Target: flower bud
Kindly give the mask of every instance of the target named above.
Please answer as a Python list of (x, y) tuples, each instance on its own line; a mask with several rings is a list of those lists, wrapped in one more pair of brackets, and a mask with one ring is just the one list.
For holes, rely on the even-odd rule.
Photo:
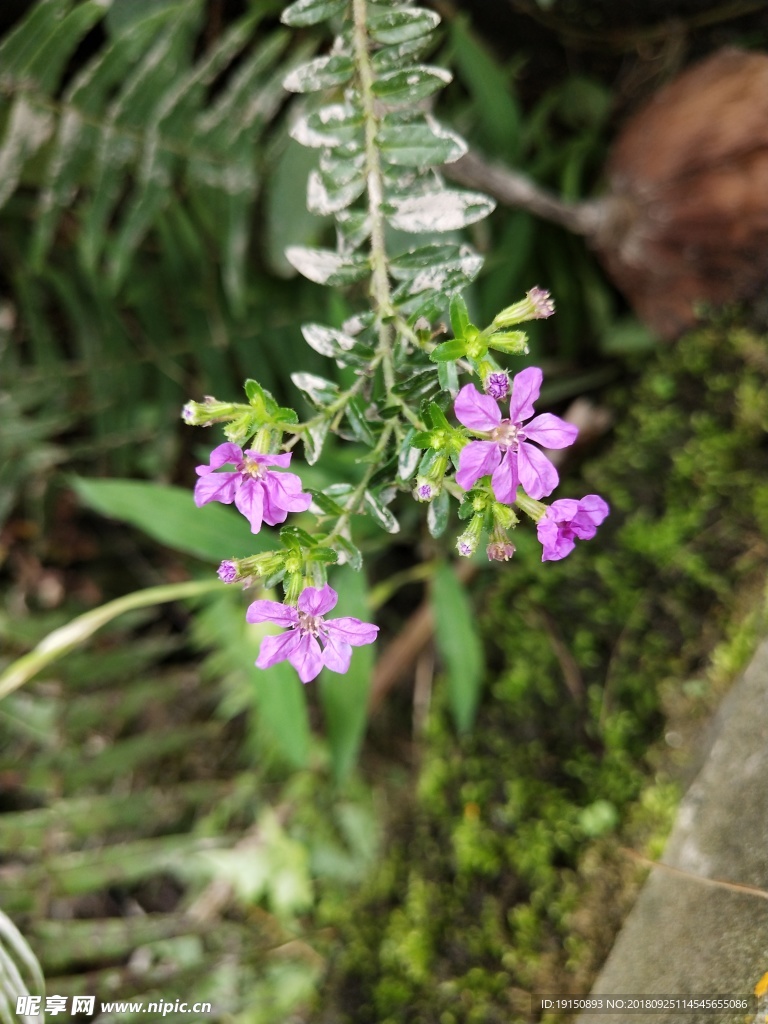
[(548, 291), (536, 286), (526, 293), (526, 298), (502, 310), (494, 319), (493, 327), (506, 327), (534, 319), (548, 318), (555, 313), (554, 301)]
[(503, 400), (509, 394), (510, 386), (510, 380), (507, 372), (499, 371), (488, 374), (484, 381), (484, 391), (493, 398), (499, 401)]
[(186, 424), (196, 426), (209, 426), (217, 422), (228, 422), (240, 415), (243, 406), (232, 403), (219, 402), (213, 396), (206, 396), (203, 402), (188, 401), (183, 407), (181, 417)]
[(461, 557), (469, 557), (473, 555), (477, 549), (482, 532), (485, 518), (483, 515), (474, 515), (466, 529), (459, 537), (456, 544), (457, 551)]

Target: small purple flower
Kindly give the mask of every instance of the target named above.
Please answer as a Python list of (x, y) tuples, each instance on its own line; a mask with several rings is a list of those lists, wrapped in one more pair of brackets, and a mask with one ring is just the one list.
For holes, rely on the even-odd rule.
[(609, 505), (598, 495), (588, 495), (580, 500), (570, 499), (555, 500), (547, 509), (545, 514), (537, 523), (538, 540), (543, 544), (542, 560), (559, 560), (567, 556), (574, 548), (576, 539), (590, 539), (595, 536), (597, 528), (609, 513)]
[(322, 589), (307, 586), (298, 598), (298, 608), (267, 600), (257, 600), (250, 605), (245, 617), (249, 623), (270, 622), (287, 627), (287, 633), (265, 637), (262, 641), (256, 667), (266, 668), (287, 659), (296, 670), (302, 682), (307, 683), (316, 677), (324, 667), (338, 673), (346, 673), (350, 665), (352, 646), (366, 645), (376, 640), (379, 627), (352, 617), (341, 617), (325, 622), (324, 615), (336, 606), (338, 595), (327, 583)]
[(186, 424), (193, 424), (195, 420), (195, 403), (189, 402), (182, 407), (182, 418)]
[[(288, 512), (306, 511), (311, 503), (311, 494), (301, 492), (301, 479), (293, 473), (277, 473), (267, 467), (288, 468), (292, 453), (263, 454), (250, 450), (244, 451), (233, 443), (225, 443), (212, 450), (209, 465), (198, 466), (196, 471), (199, 477), (194, 494), (195, 503), (199, 507), (211, 501), (217, 501), (227, 504), (234, 502), (236, 507), (249, 521), (252, 533), (258, 533), (263, 521), (272, 526), (285, 522)], [(235, 464), (236, 470), (228, 472), (213, 473), (226, 464)]]
[(486, 553), (489, 560), (494, 561), (507, 561), (515, 555), (516, 547), (511, 542), (507, 541), (494, 540), (489, 543), (486, 549)]
[(494, 494), (499, 503), (512, 504), (515, 500), (518, 484), (535, 500), (550, 494), (559, 482), (557, 471), (545, 454), (527, 442), (534, 441), (548, 448), (563, 448), (573, 443), (578, 433), (577, 427), (550, 413), (539, 414), (524, 427), (524, 422), (533, 416), (535, 402), (539, 395), (543, 374), (539, 368), (528, 367), (513, 378), (509, 419), (502, 419), (501, 412), (494, 399), (480, 393), (473, 384), (467, 384), (460, 390), (453, 409), (460, 422), (474, 432), (487, 434), (488, 440), (472, 441), (461, 450), (456, 480), (464, 490), (469, 490), (479, 478), (490, 474)]
[(217, 574), (223, 583), (234, 583), (238, 578), (238, 566), (232, 561), (227, 560), (222, 561), (217, 571)]
[(501, 401), (509, 394), (510, 382), (508, 374), (504, 372), (492, 372), (486, 378), (484, 382), (484, 389), (486, 393), (496, 400)]

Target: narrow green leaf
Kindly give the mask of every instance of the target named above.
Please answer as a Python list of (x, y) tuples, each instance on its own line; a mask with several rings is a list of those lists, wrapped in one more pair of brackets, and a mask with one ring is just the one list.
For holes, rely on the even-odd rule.
[[(350, 670), (344, 676), (324, 670), (319, 681), (319, 693), (326, 721), (334, 771), (337, 779), (344, 779), (354, 766), (364, 734), (367, 720), (367, 704), (374, 662), (375, 644), (353, 648)], [(363, 575), (348, 566), (332, 572), (331, 585), (339, 594), (338, 604), (329, 617), (352, 616), (368, 622), (366, 581)]]
[(206, 561), (217, 563), (228, 557), (237, 558), (267, 550), (273, 545), (267, 531), (253, 536), (246, 518), (218, 503), (210, 503), (198, 509), (194, 504), (192, 490), (130, 480), (89, 480), (73, 477), (71, 483), (79, 498), (89, 507), (107, 516), (131, 524), (166, 546), (191, 554)]
[(306, 428), (302, 435), (305, 456), (306, 460), (309, 465), (314, 465), (320, 457), (329, 429), (329, 419), (324, 419)]
[(455, 397), (459, 389), (459, 379), (456, 361), (442, 361), (438, 363), (438, 378), (441, 389)]
[(434, 362), (442, 362), (453, 361), (460, 358), (466, 354), (466, 344), (463, 338), (456, 338), (450, 341), (442, 343), (435, 348), (430, 354), (429, 358)]
[(446, 668), (449, 702), (459, 732), (466, 732), (472, 724), (478, 704), (484, 671), (484, 663), (482, 647), (475, 624), (475, 615), (465, 590), (448, 564), (439, 564), (435, 574), (432, 591), (437, 646)]
[(332, 104), (323, 107), (299, 119), (290, 130), (290, 136), (302, 145), (312, 148), (348, 146), (358, 142), (362, 148), (362, 136), (363, 116), (360, 110), (350, 104)]
[(329, 405), (338, 397), (339, 391), (338, 385), (324, 378), (310, 373), (301, 372), (291, 374), (291, 380), (310, 400), (317, 408), (323, 408)]
[(432, 537), (438, 538), (444, 533), (448, 523), (449, 511), (449, 496), (446, 490), (442, 489), (429, 505), (427, 517), (427, 523), (429, 532)]
[(410, 428), (403, 439), (398, 454), (398, 480), (404, 483), (410, 479), (415, 473), (419, 463), (421, 455), (419, 448), (414, 446), (416, 437), (418, 432), (413, 428)]
[(355, 347), (355, 339), (339, 330), (318, 324), (304, 324), (301, 328), (302, 335), (309, 346), (322, 355), (332, 358), (336, 358)]
[(281, 21), (285, 24), (292, 27), (303, 27), (316, 24), (343, 12), (347, 5), (347, 0), (296, 0), (282, 12)]
[(300, 246), (288, 246), (285, 254), (290, 264), (304, 276), (313, 282), (331, 287), (348, 285), (365, 277), (370, 271), (370, 264), (368, 258), (361, 254), (344, 256), (332, 250), (311, 248)]
[(336, 538), (335, 543), (341, 556), (339, 561), (349, 565), (350, 568), (356, 572), (360, 571), (362, 567), (362, 555), (358, 548), (346, 537), (340, 536)]
[(386, 205), (388, 219), (392, 226), (400, 230), (416, 233), (438, 232), (459, 230), (487, 216), (495, 207), (495, 201), (480, 193), (447, 189), (437, 189), (427, 193), (393, 198)]
[(399, 69), (380, 76), (373, 84), (374, 95), (391, 105), (401, 103), (411, 105), (428, 97), (452, 81), (452, 75), (440, 67), (422, 66)]
[(415, 7), (396, 6), (379, 12), (371, 9), (368, 26), (370, 34), (377, 42), (388, 45), (396, 45), (412, 41), (430, 33), (440, 23), (440, 18), (435, 12)]
[(359, 398), (353, 398), (346, 404), (346, 417), (349, 424), (356, 439), (371, 447), (375, 445), (376, 439), (367, 420), (365, 418), (363, 404)]
[(298, 93), (306, 93), (330, 89), (345, 83), (351, 78), (354, 72), (354, 62), (351, 56), (344, 54), (339, 54), (316, 58), (293, 69), (283, 80), (283, 87), (288, 91)]
[(461, 295), (454, 295), (451, 299), (449, 310), (451, 325), (455, 338), (464, 338), (470, 323), (469, 315), (466, 303)]
[(329, 515), (338, 516), (342, 515), (344, 510), (337, 502), (323, 492), (312, 488), (306, 488), (312, 496), (314, 502), (322, 512)]
[(364, 497), (364, 503), (366, 511), (370, 513), (372, 517), (379, 526), (387, 532), (394, 535), (400, 531), (400, 524), (388, 508), (370, 491), (366, 491)]
[(467, 146), (458, 134), (442, 126), (433, 117), (410, 114), (397, 115), (392, 114), (384, 118), (377, 136), (377, 143), (386, 161), (394, 166), (415, 167), (420, 168), (454, 162), (466, 153)]

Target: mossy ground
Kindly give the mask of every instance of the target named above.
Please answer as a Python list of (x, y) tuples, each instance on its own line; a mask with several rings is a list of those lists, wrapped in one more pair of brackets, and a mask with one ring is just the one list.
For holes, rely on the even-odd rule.
[(657, 856), (684, 781), (690, 737), (748, 656), (762, 623), (762, 590), (768, 558), (768, 342), (745, 330), (720, 324), (697, 332), (649, 359), (635, 378), (608, 397), (618, 426), (603, 450), (561, 485), (560, 495), (603, 494), (613, 510), (596, 537), (562, 562), (541, 564), (534, 530), (520, 527), (516, 560), (478, 592), (477, 613), (494, 671), (471, 733), (457, 738), (444, 707), (431, 714), (416, 791), (391, 826), (391, 841), (383, 863), (338, 928), (344, 945), (328, 985), (327, 1018), (363, 1024), (492, 1024), (531, 1020), (529, 993), (585, 991), (608, 949), (638, 883), (638, 868), (620, 849), (624, 845)]

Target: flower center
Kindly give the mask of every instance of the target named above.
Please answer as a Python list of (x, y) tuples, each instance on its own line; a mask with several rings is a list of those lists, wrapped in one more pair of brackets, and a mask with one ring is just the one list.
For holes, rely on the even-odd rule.
[(256, 479), (261, 479), (267, 474), (267, 467), (260, 463), (246, 457), (241, 464), (239, 468), (242, 473), (249, 475)]
[(322, 616), (314, 616), (309, 613), (298, 611), (298, 627), (302, 636), (309, 635), (316, 637), (320, 636), (321, 632), (321, 627), (324, 621)]
[(499, 425), (491, 431), (490, 438), (493, 442), (497, 443), (502, 450), (512, 449), (516, 451), (518, 446), (518, 442), (525, 440), (526, 435), (520, 426), (516, 425), (511, 420), (507, 419), (501, 421)]

